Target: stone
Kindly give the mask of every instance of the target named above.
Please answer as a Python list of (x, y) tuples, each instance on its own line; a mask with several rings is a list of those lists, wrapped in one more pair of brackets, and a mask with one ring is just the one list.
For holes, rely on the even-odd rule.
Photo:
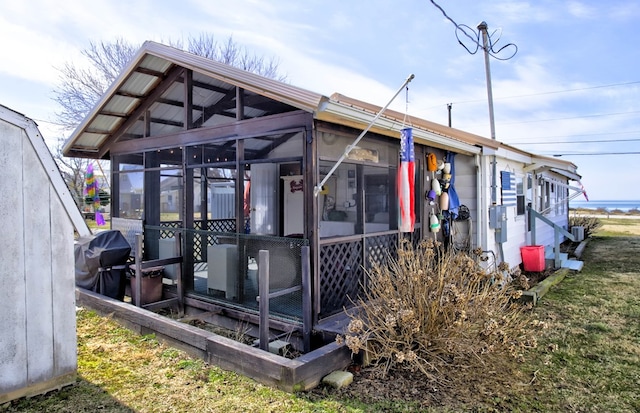
[(335, 371), (326, 376), (322, 379), (322, 383), (329, 385), (337, 389), (340, 389), (347, 386), (353, 382), (353, 374), (349, 372), (338, 370), (340, 371)]

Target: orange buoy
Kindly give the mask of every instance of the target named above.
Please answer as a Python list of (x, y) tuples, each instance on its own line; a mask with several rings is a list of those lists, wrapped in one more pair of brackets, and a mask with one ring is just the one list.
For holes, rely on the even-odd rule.
[(437, 170), (437, 165), (438, 163), (436, 155), (434, 153), (431, 153), (427, 154), (427, 170), (433, 172)]

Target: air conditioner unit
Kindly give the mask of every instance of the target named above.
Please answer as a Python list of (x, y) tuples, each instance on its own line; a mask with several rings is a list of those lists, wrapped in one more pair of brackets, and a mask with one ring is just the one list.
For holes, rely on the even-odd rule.
[(225, 298), (229, 300), (236, 300), (236, 288), (239, 275), (237, 262), (238, 258), (236, 245), (221, 244), (208, 246), (207, 252), (208, 256), (208, 275), (207, 286), (210, 294), (216, 291), (225, 293)]
[(579, 242), (583, 241), (584, 239), (584, 227), (582, 226), (574, 226), (571, 228), (571, 232), (574, 238), (574, 241)]

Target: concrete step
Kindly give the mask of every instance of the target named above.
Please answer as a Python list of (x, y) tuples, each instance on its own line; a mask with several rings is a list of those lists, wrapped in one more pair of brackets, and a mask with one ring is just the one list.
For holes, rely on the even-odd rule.
[(581, 271), (584, 265), (583, 261), (571, 259), (566, 259), (568, 260), (562, 260), (561, 263), (561, 268), (565, 268), (577, 271)]

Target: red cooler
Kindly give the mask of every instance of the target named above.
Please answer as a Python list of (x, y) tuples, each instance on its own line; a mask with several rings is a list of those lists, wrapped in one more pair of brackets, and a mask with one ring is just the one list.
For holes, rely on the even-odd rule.
[(540, 245), (534, 245), (530, 246), (525, 246), (521, 247), (521, 254), (524, 270), (528, 272), (541, 272), (545, 270), (544, 246)]

